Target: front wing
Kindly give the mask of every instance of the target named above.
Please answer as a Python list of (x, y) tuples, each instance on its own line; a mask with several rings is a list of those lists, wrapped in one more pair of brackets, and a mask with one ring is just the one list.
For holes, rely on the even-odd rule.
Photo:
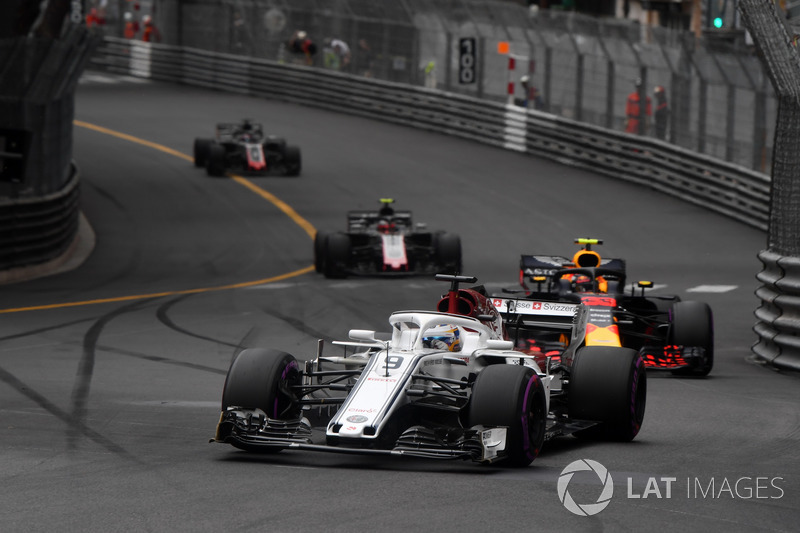
[(231, 408), (221, 414), (216, 433), (211, 442), (226, 443), (248, 451), (277, 451), (283, 449), (296, 449), (345, 454), (390, 455), (440, 459), (462, 459), (485, 463), (491, 463), (506, 457), (506, 446), (507, 428), (503, 427), (488, 428), (481, 426), (470, 428), (427, 428), (420, 426), (412, 426), (402, 433), (391, 449), (372, 448), (373, 441), (342, 441), (336, 445), (313, 443), (311, 425), (306, 418), (288, 421), (271, 419), (261, 410)]
[(644, 346), (639, 351), (648, 370), (674, 370), (688, 368), (702, 368), (706, 363), (706, 349), (699, 347), (691, 347), (673, 346), (670, 345), (666, 346)]

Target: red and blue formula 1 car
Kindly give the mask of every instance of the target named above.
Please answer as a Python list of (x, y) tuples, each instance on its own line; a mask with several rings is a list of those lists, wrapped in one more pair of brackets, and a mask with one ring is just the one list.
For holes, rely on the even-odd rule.
[(194, 142), (194, 164), (198, 167), (205, 167), (209, 176), (222, 176), (228, 171), (249, 175), (279, 173), (289, 176), (298, 176), (301, 171), (301, 153), (298, 147), (288, 145), (283, 137), (264, 134), (262, 125), (246, 119), (239, 123), (219, 123), (216, 128), (216, 137), (212, 139), (197, 138)]
[(589, 311), (586, 334), (590, 346), (619, 346), (634, 349), (641, 355), (649, 370), (671, 370), (675, 374), (687, 376), (705, 376), (712, 370), (714, 358), (713, 314), (706, 303), (695, 301), (682, 301), (679, 296), (645, 294), (654, 284), (649, 281), (640, 281), (626, 293), (625, 260), (602, 258), (591, 246), (602, 244), (602, 240), (583, 238), (574, 240), (583, 247), (570, 259), (553, 255), (522, 255), (519, 274), (522, 291), (516, 291), (524, 297), (518, 299), (503, 297), (495, 299), (509, 326), (514, 329), (518, 349), (544, 357), (557, 356), (572, 342), (564, 333), (570, 326), (569, 306), (583, 304)]
[(433, 274), (439, 272), (460, 272), (462, 264), (460, 236), (443, 231), (428, 231), (425, 224), (413, 224), (411, 211), (394, 209), (392, 205), (395, 200), (384, 198), (380, 209), (373, 211), (363, 210), (347, 212), (347, 232), (317, 232), (314, 242), (314, 262), (316, 271), (330, 278), (342, 278), (348, 275), (394, 275)]

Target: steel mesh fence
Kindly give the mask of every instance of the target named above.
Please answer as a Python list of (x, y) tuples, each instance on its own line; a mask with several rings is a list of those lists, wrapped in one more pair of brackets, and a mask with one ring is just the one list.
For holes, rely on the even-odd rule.
[[(501, 102), (514, 99), (521, 103), (534, 94), (533, 108), (624, 132), (628, 120), (626, 104), (638, 78), (645, 82), (640, 96), (655, 99), (654, 88), (663, 86), (669, 111), (667, 128), (657, 129), (653, 115), (645, 117), (642, 135), (659, 136), (677, 145), (765, 172), (770, 168), (775, 118), (775, 95), (751, 46), (724, 43), (665, 28), (653, 28), (625, 21), (550, 10), (531, 11), (518, 4), (488, 0), (180, 0), (149, 0), (133, 18), (152, 14), (164, 43), (342, 71), (351, 74), (415, 85), (427, 86)], [(462, 38), (475, 38), (476, 79), (466, 84), (459, 77)], [(108, 0), (109, 9), (113, 14), (104, 31), (123, 36), (126, 0)], [(299, 30), (305, 33), (315, 49), (312, 55), (294, 52), (290, 44)], [(331, 45), (336, 39), (345, 42), (346, 52)], [(506, 42), (510, 54), (498, 53), (498, 44)], [(530, 78), (528, 91), (520, 83), (526, 74)], [(515, 69), (509, 69), (509, 57), (515, 58)]]

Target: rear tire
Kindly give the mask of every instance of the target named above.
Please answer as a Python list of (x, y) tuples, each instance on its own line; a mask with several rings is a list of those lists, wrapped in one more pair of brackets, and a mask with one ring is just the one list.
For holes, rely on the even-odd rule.
[(329, 235), (325, 232), (318, 231), (315, 236), (314, 243), (314, 261), (315, 271), (319, 273), (323, 273), (325, 262), (325, 258), (328, 236)]
[(194, 156), (194, 166), (201, 168), (206, 166), (208, 158), (210, 147), (214, 144), (214, 140), (210, 139), (198, 139), (200, 138), (194, 140), (193, 152)]
[(329, 235), (326, 242), (324, 258), (323, 271), (326, 278), (344, 278), (347, 274), (347, 269), (350, 257), (350, 239), (348, 235), (341, 233), (334, 233)]
[(683, 301), (673, 304), (671, 311), (670, 345), (698, 347), (705, 349), (705, 360), (700, 366), (673, 370), (674, 375), (703, 377), (708, 375), (713, 368), (714, 356), (713, 317), (710, 307), (705, 302), (691, 301)]
[(288, 176), (299, 176), (302, 168), (301, 159), (301, 153), (299, 148), (295, 146), (286, 146), (284, 153), (284, 163), (286, 168), (285, 173)]
[[(301, 417), (301, 407), (297, 398), (289, 387), (293, 385), (300, 385), (302, 378), (299, 366), (294, 356), (281, 351), (264, 349), (245, 349), (236, 356), (228, 371), (224, 386), (221, 406), (223, 412), (229, 407), (237, 407), (263, 410), (269, 418), (280, 420), (295, 420)], [(233, 442), (233, 446), (250, 451), (267, 452), (278, 452), (281, 448), (267, 448), (259, 447), (253, 448)]]
[(219, 177), (224, 176), (226, 169), (226, 164), (225, 157), (226, 153), (224, 147), (218, 144), (213, 144), (209, 146), (208, 158), (206, 164), (206, 169), (209, 176)]
[(576, 352), (570, 375), (568, 405), (569, 415), (572, 419), (597, 421), (601, 424), (575, 433), (577, 437), (620, 441), (630, 441), (638, 434), (643, 421), (646, 403), (647, 379), (643, 360), (635, 350), (625, 348), (590, 346), (581, 348)]
[(440, 271), (450, 274), (457, 274), (461, 272), (462, 268), (462, 255), (460, 237), (457, 235), (449, 233), (440, 233), (435, 240), (435, 250), (436, 258)]
[(537, 456), (544, 442), (547, 415), (545, 393), (541, 380), (532, 368), (516, 365), (497, 364), (489, 366), (479, 373), (474, 384), (469, 406), (468, 423), (470, 427), (480, 425), (489, 427), (506, 426), (508, 430), (506, 444), (507, 460), (512, 466), (521, 467), (529, 465)]

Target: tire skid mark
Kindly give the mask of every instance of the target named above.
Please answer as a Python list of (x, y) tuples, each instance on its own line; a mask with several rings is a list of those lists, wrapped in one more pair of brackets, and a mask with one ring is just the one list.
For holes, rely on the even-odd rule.
[(43, 409), (62, 421), (70, 427), (70, 431), (76, 438), (78, 434), (82, 435), (90, 439), (99, 445), (107, 449), (108, 451), (139, 463), (141, 462), (123, 448), (94, 430), (88, 427), (84, 421), (62, 410), (46, 398), (21, 381), (12, 374), (4, 369), (0, 367), (0, 380), (16, 390), (20, 393), (28, 398)]
[(322, 339), (328, 343), (339, 339), (336, 337), (332, 337), (310, 327), (306, 323), (299, 319), (281, 314), (272, 310), (262, 308), (262, 310), (266, 315), (271, 316), (288, 324), (296, 330), (313, 338)]
[(175, 366), (212, 373), (224, 375), (227, 373), (227, 369), (224, 370), (204, 365), (176, 360), (161, 356), (144, 354), (139, 352), (101, 345), (96, 345), (96, 350), (132, 357), (152, 362), (163, 363)]
[(129, 217), (128, 208), (121, 202), (112, 194), (105, 189), (94, 183), (88, 181), (87, 186), (100, 196), (105, 199), (117, 208), (120, 212), (124, 213), (126, 217)]
[(96, 320), (95, 317), (80, 319), (52, 326), (37, 329), (6, 336), (4, 337), (0, 337), (0, 341), (10, 340), (39, 334), (64, 328), (85, 322)]
[(156, 314), (159, 321), (170, 329), (188, 336), (235, 348), (241, 348), (241, 344), (236, 344), (195, 333), (179, 326), (169, 317), (169, 312), (170, 308), (193, 295), (182, 295), (159, 306)]
[[(75, 382), (72, 393), (72, 410), (71, 417), (79, 422), (81, 426), (86, 426), (87, 405), (94, 369), (97, 342), (103, 330), (108, 323), (120, 315), (136, 310), (143, 305), (151, 303), (150, 299), (135, 302), (121, 307), (99, 318), (89, 329), (84, 336), (83, 345), (83, 353), (79, 363)], [(80, 432), (74, 429), (78, 426), (73, 425), (68, 437), (70, 448), (76, 448)]]

